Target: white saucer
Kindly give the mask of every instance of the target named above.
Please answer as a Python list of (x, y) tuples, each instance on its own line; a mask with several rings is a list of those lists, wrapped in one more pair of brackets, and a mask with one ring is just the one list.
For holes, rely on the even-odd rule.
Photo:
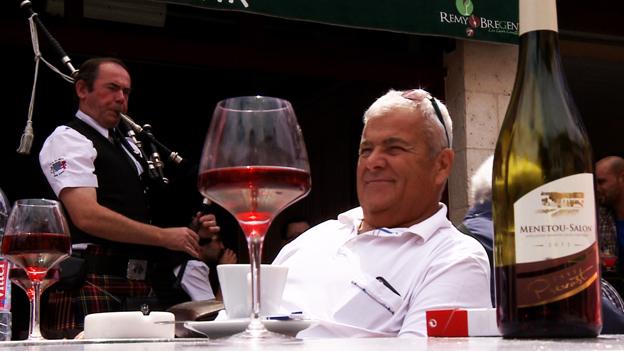
[[(193, 321), (184, 323), (184, 326), (188, 329), (205, 335), (210, 338), (216, 338), (228, 336), (244, 331), (249, 323), (249, 319), (234, 319), (232, 320), (204, 321)], [(264, 326), (270, 331), (291, 336), (295, 336), (300, 331), (307, 328), (312, 324), (312, 320), (290, 320), (286, 321), (274, 320), (262, 320)]]

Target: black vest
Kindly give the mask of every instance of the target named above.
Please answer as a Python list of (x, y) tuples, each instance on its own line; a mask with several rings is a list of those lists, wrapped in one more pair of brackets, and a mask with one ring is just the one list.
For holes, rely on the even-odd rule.
[[(79, 119), (75, 119), (65, 125), (80, 133), (92, 142), (97, 154), (95, 161), (94, 159), (95, 173), (98, 179), (98, 187), (96, 188), (97, 198), (99, 204), (134, 220), (145, 223), (149, 223), (149, 212), (145, 194), (145, 189), (134, 165), (127, 154), (114, 145), (110, 141), (89, 125)], [(71, 223), (70, 224), (72, 243), (92, 243), (115, 249), (120, 253), (130, 252), (136, 254), (150, 248), (140, 245), (135, 245), (124, 243), (119, 243), (93, 236), (80, 230)]]
[[(137, 172), (136, 167), (128, 154), (86, 123), (78, 119), (74, 119), (66, 125), (91, 140), (97, 153), (94, 163), (98, 184), (96, 191), (98, 203), (103, 206), (134, 220), (144, 223), (150, 223), (149, 210), (146, 193), (146, 188)], [(179, 286), (175, 285), (176, 279), (172, 270), (175, 265), (179, 264), (181, 259), (186, 257), (184, 253), (171, 251), (161, 247), (114, 242), (91, 235), (77, 228), (68, 216), (72, 243), (93, 243), (106, 248), (116, 255), (149, 260), (147, 278), (159, 301), (154, 307), (165, 308), (174, 304), (191, 300), (188, 296)]]

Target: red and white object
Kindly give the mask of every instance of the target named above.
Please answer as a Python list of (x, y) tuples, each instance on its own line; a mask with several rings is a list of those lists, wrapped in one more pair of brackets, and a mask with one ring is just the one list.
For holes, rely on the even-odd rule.
[(455, 309), (433, 310), (426, 311), (427, 331), (428, 336), (432, 337), (455, 337), (478, 336), (500, 336), (496, 320), (496, 308), (475, 308), (473, 309)]

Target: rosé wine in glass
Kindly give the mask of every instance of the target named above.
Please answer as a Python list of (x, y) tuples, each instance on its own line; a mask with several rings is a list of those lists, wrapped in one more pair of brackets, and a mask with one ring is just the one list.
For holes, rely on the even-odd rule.
[(68, 257), (71, 250), (71, 245), (69, 236), (60, 234), (48, 233), (17, 233), (14, 235), (6, 236), (2, 242), (2, 249), (3, 255), (16, 265), (23, 268), (31, 280), (42, 280), (48, 269), (56, 265), (63, 260)]
[[(9, 275), (10, 280), (24, 290), (31, 304), (33, 303), (35, 295), (34, 287), (31, 280), (25, 270), (21, 268), (11, 268)], [(60, 272), (58, 268), (52, 268), (47, 271), (45, 276), (41, 279), (40, 284), (40, 289), (42, 293), (49, 287), (57, 282), (60, 278)]]
[(303, 170), (285, 167), (270, 167), (250, 166), (248, 167), (236, 167), (210, 170), (202, 173), (199, 177), (200, 192), (207, 197), (220, 204), (234, 214), (236, 218), (240, 223), (246, 236), (251, 237), (265, 234), (274, 215), (309, 192), (310, 186), (310, 173)]
[(22, 199), (16, 201), (10, 213), (0, 247), (0, 253), (10, 261), (15, 266), (23, 269), (31, 284), (32, 292), (30, 315), (29, 335), (27, 340), (43, 340), (40, 330), (40, 299), (43, 283), (49, 270), (71, 254), (71, 245), (68, 226), (59, 202), (54, 200), (40, 199)]
[(274, 218), (284, 209), (309, 193), (311, 186), (310, 170), (303, 136), (290, 102), (282, 99), (258, 96), (247, 96), (227, 99), (219, 102), (215, 109), (207, 135), (201, 159), (198, 181), (198, 188), (202, 195), (229, 211), (238, 221), (247, 239), (251, 266), (251, 321), (245, 331), (230, 338), (231, 342), (292, 342), (292, 338), (270, 332), (264, 326), (259, 318), (260, 304), (260, 267), (264, 237)]

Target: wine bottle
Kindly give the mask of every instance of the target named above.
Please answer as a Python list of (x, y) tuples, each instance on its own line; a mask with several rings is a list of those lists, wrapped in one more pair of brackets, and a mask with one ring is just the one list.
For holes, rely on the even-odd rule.
[(495, 268), (497, 317), (499, 329), (504, 337), (593, 337), (599, 334), (601, 327), (599, 264), (596, 237), (596, 221), (592, 153), (588, 138), (566, 83), (559, 57), (556, 9), (556, 0), (519, 0), (520, 43), (517, 75), (509, 105), (496, 146), (493, 173), (493, 214), (495, 237)]

